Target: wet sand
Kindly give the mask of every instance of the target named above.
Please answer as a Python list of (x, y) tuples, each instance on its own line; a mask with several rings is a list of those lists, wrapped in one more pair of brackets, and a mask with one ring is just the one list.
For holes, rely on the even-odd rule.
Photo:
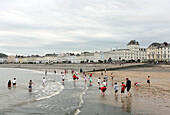
[[(97, 72), (93, 73), (93, 80), (94, 86), (92, 87), (96, 87), (91, 89), (93, 91), (88, 90), (87, 93), (89, 93), (88, 96), (84, 96), (86, 104), (85, 106), (87, 106), (94, 109), (98, 108), (98, 114), (106, 114), (110, 112), (110, 109), (107, 108), (108, 105), (112, 106), (112, 109), (116, 107), (124, 113), (129, 114), (150, 114), (154, 115), (161, 114), (168, 115), (170, 111), (170, 75), (170, 66), (168, 65), (164, 65), (159, 67), (158, 66), (150, 68), (138, 68), (128, 69), (116, 71), (107, 71), (106, 74), (109, 78), (108, 83), (108, 88), (105, 96), (101, 96), (99, 91), (97, 90), (97, 84), (97, 80), (101, 73)], [(121, 82), (126, 82), (126, 78), (128, 77), (132, 82), (132, 87), (131, 89), (132, 97), (121, 97), (120, 92), (120, 88), (119, 89), (119, 95), (117, 98), (114, 94), (114, 90), (112, 86), (112, 81), (110, 76), (112, 72), (115, 76), (113, 80), (113, 82), (117, 82), (120, 87), (121, 84)], [(146, 82), (146, 81), (148, 75), (151, 76), (151, 85), (150, 88)], [(139, 87), (135, 87), (133, 84), (136, 82), (139, 82)], [(104, 104), (107, 109), (103, 108), (104, 107), (100, 105), (102, 104), (103, 105)], [(93, 101), (92, 107), (89, 103)], [(88, 104), (87, 101), (89, 101), (89, 102)], [(114, 114), (117, 114), (117, 110), (116, 113)], [(82, 111), (84, 111), (83, 108)], [(104, 75), (102, 78), (103, 79)], [(95, 107), (94, 105), (95, 102)]]

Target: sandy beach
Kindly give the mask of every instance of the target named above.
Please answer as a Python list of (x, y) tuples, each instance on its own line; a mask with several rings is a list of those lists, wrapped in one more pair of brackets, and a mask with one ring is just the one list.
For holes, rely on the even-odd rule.
[[(88, 75), (91, 73), (93, 74), (93, 86), (89, 87), (87, 82), (88, 89), (83, 96), (83, 103), (81, 108), (80, 109), (80, 115), (91, 114), (97, 115), (110, 114), (120, 115), (125, 114), (138, 114), (147, 115), (145, 114), (153, 115), (157, 114), (159, 115), (163, 113), (164, 115), (168, 115), (170, 111), (170, 79), (169, 75), (170, 71), (170, 65), (156, 65), (158, 66), (150, 67), (146, 67), (130, 68), (111, 71), (106, 71), (106, 73), (103, 71), (104, 74), (102, 77), (101, 75), (101, 71), (97, 72), (91, 72), (87, 73)], [(58, 65), (57, 67), (53, 65), (15, 65), (9, 64), (5, 65), (0, 65), (2, 67), (7, 67), (38, 70), (39, 71), (43, 71), (48, 70), (49, 72), (53, 72), (55, 68), (58, 72), (65, 70), (63, 69), (76, 69), (76, 67), (84, 69), (89, 68), (85, 70), (90, 70), (95, 67), (97, 67), (94, 69), (104, 69), (104, 67), (110, 68), (111, 67), (115, 67), (115, 65), (87, 65), (91, 67), (90, 68), (85, 65), (80, 64), (78, 65), (74, 65), (72, 68), (71, 65)], [(117, 82), (120, 87), (121, 84), (121, 82), (126, 82), (127, 77), (131, 80), (132, 84), (131, 93), (132, 93), (132, 97), (128, 97), (126, 98), (125, 96), (121, 97), (120, 92), (120, 88), (119, 89), (119, 95), (117, 98), (114, 94), (114, 90), (112, 84), (111, 78), (110, 76), (112, 72), (114, 76), (113, 82)], [(97, 82), (98, 77), (100, 77), (103, 79), (104, 76), (107, 75), (109, 79), (108, 82), (108, 87), (105, 96), (101, 96), (101, 93), (98, 87)], [(151, 85), (150, 88), (146, 82), (147, 76), (151, 76)], [(133, 85), (135, 82), (139, 82), (139, 86), (138, 88)]]
[[(93, 98), (97, 100), (102, 104), (104, 103), (108, 105), (117, 106), (121, 107), (124, 110), (121, 110), (130, 113), (133, 111), (134, 115), (136, 110), (137, 111), (141, 114), (161, 114), (163, 113), (165, 115), (169, 113), (170, 111), (170, 79), (169, 75), (170, 71), (170, 66), (168, 65), (162, 65), (158, 66), (145, 68), (137, 68), (120, 70), (103, 72), (105, 76), (106, 74), (109, 78), (108, 84), (109, 84), (108, 88), (106, 92), (106, 96), (105, 97), (106, 101), (100, 100), (95, 98)], [(113, 82), (117, 82), (120, 86), (122, 82), (126, 82), (126, 78), (128, 78), (131, 80), (132, 84), (131, 93), (132, 91), (132, 97), (125, 98), (120, 96), (120, 92), (119, 90), (119, 95), (117, 99), (114, 95), (114, 90), (111, 84), (112, 82), (110, 76), (112, 72), (115, 76), (113, 80)], [(95, 85), (97, 85), (97, 79), (100, 75), (101, 77), (101, 72), (96, 72), (92, 74), (95, 76), (95, 81), (96, 81)], [(151, 85), (150, 88), (146, 82), (147, 76), (151, 76)], [(135, 87), (133, 84), (136, 82), (140, 83), (139, 87)], [(114, 100), (114, 97), (116, 101), (112, 101)]]

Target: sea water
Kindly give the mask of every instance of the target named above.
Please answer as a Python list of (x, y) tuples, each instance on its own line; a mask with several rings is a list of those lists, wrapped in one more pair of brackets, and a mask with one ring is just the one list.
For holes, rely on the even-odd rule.
[[(83, 79), (79, 79), (78, 81), (74, 82), (73, 83), (72, 76), (70, 75), (65, 75), (65, 81), (63, 85), (60, 72), (56, 74), (52, 73), (48, 73), (46, 77), (44, 73), (44, 72), (35, 71), (31, 70), (18, 69), (14, 68), (0, 68), (0, 114), (10, 114), (15, 115), (22, 114), (73, 114), (80, 110), (78, 109), (81, 105), (82, 101), (82, 96), (85, 92), (87, 90), (87, 86), (84, 83)], [(15, 87), (8, 88), (7, 85), (8, 81), (11, 80), (11, 83), (14, 78), (16, 78), (17, 82)], [(30, 80), (32, 80), (34, 84), (31, 92), (28, 88), (28, 84)], [(44, 76), (46, 78), (46, 82), (45, 86), (43, 85), (42, 84), (42, 80)]]

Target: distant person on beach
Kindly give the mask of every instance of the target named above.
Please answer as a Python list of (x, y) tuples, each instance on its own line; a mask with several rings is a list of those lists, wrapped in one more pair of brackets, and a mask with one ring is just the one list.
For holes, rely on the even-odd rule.
[(46, 82), (45, 76), (44, 78), (43, 76), (42, 85), (45, 86)]
[(85, 85), (87, 82), (87, 78), (86, 73), (84, 79), (85, 77)]
[(67, 70), (65, 70), (65, 75), (67, 72)]
[(92, 86), (92, 78), (93, 77), (89, 76), (89, 85)]
[(78, 75), (79, 74), (76, 70), (76, 75)]
[(105, 68), (105, 74), (106, 72), (107, 68), (106, 70)]
[(12, 82), (14, 87), (16, 87), (16, 78), (14, 78), (13, 82)]
[(92, 74), (88, 75), (91, 77), (92, 77)]
[(150, 76), (148, 76), (147, 81), (147, 82), (150, 87)]
[(29, 83), (28, 82), (29, 86), (30, 87), (28, 87), (31, 92), (32, 89), (32, 85), (34, 84), (31, 79)]
[(100, 76), (98, 79), (98, 84), (100, 87)]
[(79, 77), (78, 77), (74, 74), (73, 77), (74, 82), (77, 78), (78, 81)]
[(100, 89), (101, 89), (102, 93), (101, 91), (101, 95), (105, 95), (105, 93), (103, 92), (105, 92), (107, 88), (106, 87), (106, 81), (104, 79), (103, 81), (102, 84), (103, 82), (103, 87), (99, 88)]
[(137, 82), (136, 81), (134, 85), (136, 86), (136, 89), (138, 89), (139, 83)]
[(74, 71), (74, 70), (72, 70), (71, 72), (73, 75)]
[(47, 76), (47, 70), (45, 70), (45, 76)]
[(128, 96), (129, 96), (133, 95), (130, 93), (131, 86), (131, 82), (128, 77), (127, 79), (126, 77), (126, 86), (128, 94)]
[(65, 78), (64, 75), (62, 75), (62, 83), (64, 86), (64, 82)]
[(111, 74), (112, 84), (113, 87), (113, 80), (114, 76), (112, 72)]
[(118, 86), (116, 81), (114, 87), (115, 92), (115, 96), (118, 96)]
[(8, 83), (8, 88), (11, 88), (11, 80), (9, 80)]
[(121, 89), (121, 97), (123, 93), (124, 94), (125, 94), (125, 90), (126, 86), (124, 83), (125, 82), (122, 82)]
[(108, 78), (106, 74), (104, 78), (106, 82), (106, 86), (107, 84)]
[(103, 72), (101, 70), (101, 76), (103, 76)]
[(56, 70), (54, 70), (54, 74), (56, 74)]
[(136, 81), (134, 85), (137, 87), (139, 86), (139, 83), (137, 82)]

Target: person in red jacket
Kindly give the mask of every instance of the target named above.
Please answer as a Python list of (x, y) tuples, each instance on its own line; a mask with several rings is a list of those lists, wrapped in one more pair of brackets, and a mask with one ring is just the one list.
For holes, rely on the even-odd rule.
[(78, 77), (74, 74), (73, 77), (74, 82), (77, 78), (78, 81), (79, 77)]
[(126, 84), (125, 86), (124, 82), (122, 82), (121, 89), (121, 97), (123, 93), (125, 96), (125, 92)]

